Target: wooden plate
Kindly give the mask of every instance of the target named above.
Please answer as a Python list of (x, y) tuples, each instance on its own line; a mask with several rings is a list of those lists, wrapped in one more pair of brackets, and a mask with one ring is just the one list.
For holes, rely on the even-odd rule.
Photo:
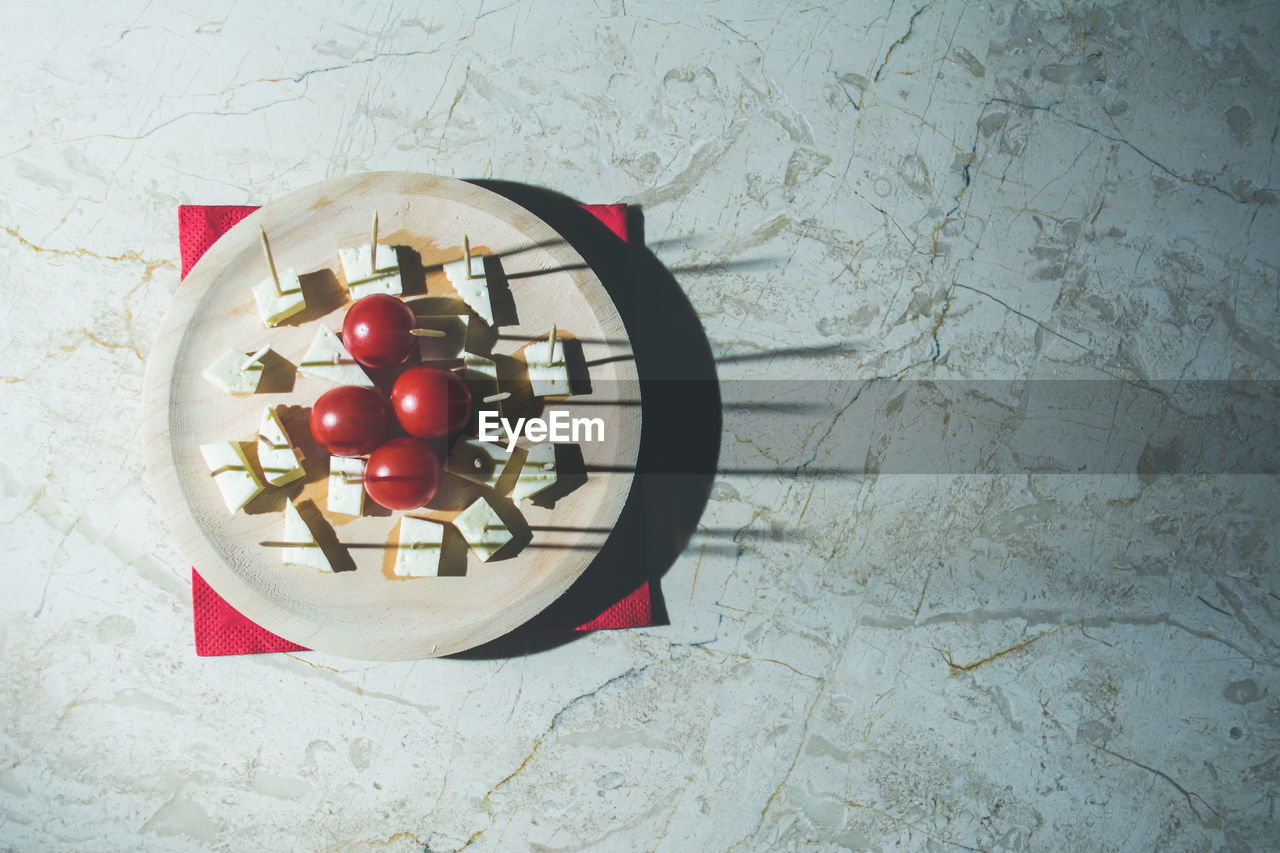
[[(454, 179), (406, 173), (370, 173), (325, 181), (268, 204), (238, 224), (210, 248), (177, 290), (149, 359), (144, 394), (144, 439), (149, 480), (173, 534), (207, 582), (239, 612), (282, 637), (314, 649), (365, 659), (407, 659), (456, 653), (502, 635), (533, 617), (563, 593), (592, 561), (618, 517), (631, 485), (640, 436), (639, 385), (622, 321), (598, 278), (565, 240), (530, 212), (487, 190)], [(462, 312), (439, 266), (460, 256), (464, 232), (479, 254), (496, 256), (507, 281), (518, 321), (501, 326), (492, 352), (509, 356), (556, 324), (564, 335), (580, 340), (591, 392), (547, 405), (575, 416), (604, 419), (604, 441), (580, 441), (586, 479), (548, 509), (520, 501), (529, 543), (508, 558), (483, 563), (469, 549), (452, 547), (454, 576), (400, 579), (390, 571), (401, 512), (354, 518), (324, 512), (328, 462), (305, 428), (308, 408), (331, 384), (293, 372), (321, 322), (339, 332), (347, 301), (336, 250), (368, 242), (373, 211), (378, 211), (380, 241), (407, 247), (406, 280), (415, 281), (411, 263), (421, 258), (418, 292), (405, 294), (418, 311)], [(307, 475), (303, 482), (269, 490), (240, 513), (229, 515), (199, 453), (200, 444), (218, 440), (253, 441), (265, 406), (285, 406), (286, 426), (304, 452)], [(338, 542), (343, 571), (328, 573), (281, 563), (280, 549), (260, 544), (283, 539), (283, 505), (287, 498), (322, 511)], [(277, 269), (294, 268), (303, 275), (309, 302), (321, 303), (287, 325), (265, 329), (256, 312), (251, 287), (267, 275), (258, 229), (268, 232)], [(203, 370), (230, 346), (249, 353), (269, 344), (283, 359), (269, 366), (260, 393), (246, 397), (229, 396), (202, 378)], [(439, 518), (449, 518), (468, 497), (467, 484), (447, 478)]]

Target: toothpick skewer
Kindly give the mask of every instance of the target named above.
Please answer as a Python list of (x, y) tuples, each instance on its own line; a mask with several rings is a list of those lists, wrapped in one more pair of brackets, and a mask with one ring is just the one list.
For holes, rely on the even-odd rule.
[(463, 247), (464, 249), (464, 266), (467, 279), (472, 279), (473, 277), (471, 270), (471, 253), (468, 235), (464, 235)]
[(370, 245), (370, 271), (371, 275), (375, 275), (377, 271), (376, 260), (377, 247), (378, 225), (378, 215), (375, 209), (372, 222), (372, 229)]
[(553, 324), (550, 332), (549, 339), (548, 364), (555, 364), (554, 350), (555, 348), (557, 336), (557, 327)]
[(249, 369), (252, 365), (256, 363), (267, 353), (270, 348), (269, 346), (264, 346), (248, 358), (239, 368), (240, 372), (243, 372)]
[(447, 332), (440, 330), (415, 328), (415, 329), (410, 330), (410, 334), (419, 337), (426, 337), (439, 338), (447, 336)]
[(261, 243), (263, 248), (266, 261), (276, 290), (278, 294), (282, 294), (279, 279), (266, 233), (264, 228), (260, 228)]
[(511, 397), (511, 393), (506, 391), (500, 392), (482, 398), (484, 403), (491, 403), (501, 401)]

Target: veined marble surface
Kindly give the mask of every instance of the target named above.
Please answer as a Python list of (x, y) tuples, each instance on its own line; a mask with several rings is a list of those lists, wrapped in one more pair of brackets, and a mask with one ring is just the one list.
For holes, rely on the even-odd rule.
[[(60, 3), (0, 7), (5, 121), (0, 126), (3, 430), (13, 443), (0, 464), (0, 691), (0, 850), (504, 850), (1273, 849), (1280, 841), (1280, 551), (1276, 476), (1208, 465), (1187, 475), (993, 470), (870, 475), (837, 470), (852, 460), (843, 423), (877, 423), (848, 393), (868, 380), (1087, 380), (1136, 385), (1183, 380), (1280, 380), (1280, 248), (1276, 180), (1280, 8), (1273, 4), (879, 2), (842, 4), (581, 2), (476, 4), (324, 3), (299, 13), (248, 4)], [(197, 660), (192, 651), (188, 570), (143, 485), (138, 420), (144, 360), (178, 276), (178, 203), (260, 203), (327, 177), (375, 168), (527, 182), (589, 201), (628, 201), (643, 207), (648, 243), (697, 309), (725, 379), (833, 380), (831, 397), (794, 410), (791, 426), (761, 429), (751, 407), (725, 408), (721, 468), (697, 536), (661, 580), (670, 626), (594, 634), (544, 653), (496, 661), (356, 662), (314, 653)], [(1021, 417), (1014, 381), (1008, 417)]]

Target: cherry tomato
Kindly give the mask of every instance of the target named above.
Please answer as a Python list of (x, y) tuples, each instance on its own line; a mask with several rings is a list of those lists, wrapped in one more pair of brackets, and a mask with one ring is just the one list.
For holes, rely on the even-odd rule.
[(467, 424), (471, 410), (471, 395), (468, 387), (461, 377), (451, 371), (432, 367), (421, 366), (410, 368), (398, 377), (391, 390), (391, 404), (396, 417), (406, 432), (421, 438), (439, 438), (459, 431)]
[(359, 456), (370, 452), (384, 442), (393, 423), (390, 407), (380, 394), (370, 388), (357, 386), (341, 386), (329, 390), (319, 397), (311, 408), (310, 425), (313, 437), (329, 453), (339, 456)]
[(439, 459), (426, 441), (412, 437), (400, 437), (389, 440), (373, 451), (365, 467), (364, 480), (365, 489), (371, 499), (384, 507), (394, 510), (409, 510), (421, 507), (431, 500), (439, 486), (441, 476)]
[(411, 308), (401, 300), (391, 295), (383, 293), (365, 296), (353, 304), (344, 318), (342, 340), (352, 357), (360, 364), (375, 369), (392, 367), (405, 361), (415, 347), (415, 341), (411, 333), (416, 324), (416, 318)]

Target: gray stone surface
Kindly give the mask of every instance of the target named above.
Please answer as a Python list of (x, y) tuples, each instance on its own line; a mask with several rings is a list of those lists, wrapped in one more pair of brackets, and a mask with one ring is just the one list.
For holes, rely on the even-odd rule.
[[(0, 123), (0, 247), (4, 457), (0, 459), (0, 849), (614, 850), (1275, 849), (1280, 772), (1277, 477), (1203, 455), (1191, 473), (1167, 473), (1188, 450), (1121, 444), (1123, 411), (1095, 430), (1119, 449), (1083, 472), (1008, 458), (979, 472), (874, 473), (857, 425), (894, 417), (893, 395), (855, 396), (867, 383), (996, 383), (999, 420), (974, 444), (946, 426), (971, 411), (963, 395), (918, 401), (908, 453), (949, 446), (999, 453), (1004, 428), (1027, 424), (1027, 384), (1082, 380), (1139, 388), (1197, 380), (1280, 380), (1280, 228), (1275, 175), (1279, 9), (1273, 4), (675, 3), (519, 1), (502, 4), (315, 4), (303, 14), (239, 4), (211, 14), (197, 4), (63, 2), (2, 7), (5, 122)], [(260, 203), (327, 177), (376, 168), (532, 183), (588, 201), (628, 201), (643, 208), (648, 244), (697, 309), (728, 389), (752, 379), (780, 407), (796, 380), (822, 378), (830, 391), (769, 421), (754, 407), (725, 408), (720, 469), (697, 533), (661, 581), (671, 625), (592, 635), (543, 653), (507, 659), (364, 663), (311, 653), (197, 660), (191, 646), (189, 571), (144, 487), (137, 431), (145, 357), (177, 279), (176, 204)], [(1275, 413), (1274, 385), (1259, 385), (1247, 405)]]

